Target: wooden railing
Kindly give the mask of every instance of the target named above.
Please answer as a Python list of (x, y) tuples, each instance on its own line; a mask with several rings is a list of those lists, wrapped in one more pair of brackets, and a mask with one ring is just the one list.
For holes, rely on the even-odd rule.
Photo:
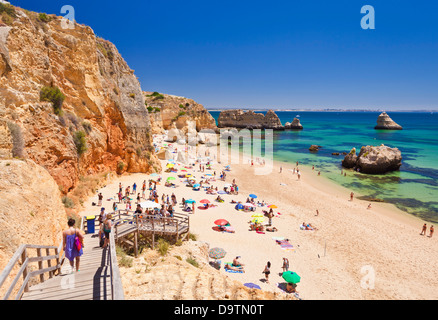
[[(32, 245), (26, 244), (20, 246), (7, 265), (0, 276), (0, 287), (2, 286), (17, 263), (21, 264), (21, 267), (6, 292), (2, 300), (8, 300), (20, 278), (23, 277), (23, 282), (16, 295), (15, 300), (21, 299), (22, 293), (29, 291), (29, 281), (34, 277), (39, 276), (41, 282), (45, 282), (45, 274), (48, 273), (50, 279), (54, 276), (56, 271), (60, 272), (63, 255), (61, 258), (60, 254), (62, 247), (62, 242), (59, 247), (53, 246)], [(32, 257), (29, 256), (29, 249), (36, 249), (36, 256)], [(37, 263), (38, 267), (36, 271), (31, 271), (31, 263)], [(56, 265), (52, 266), (51, 264), (51, 260), (56, 260)], [(43, 268), (43, 261), (47, 261), (47, 267)], [(55, 250), (54, 254), (50, 254), (50, 250)], [(44, 249), (45, 254), (42, 253)]]
[(114, 233), (111, 232), (110, 235), (109, 248), (110, 246), (109, 255), (111, 278), (112, 300), (124, 300), (124, 292), (119, 269), (116, 254)]
[[(108, 255), (109, 255), (108, 260), (110, 264), (111, 284), (111, 294), (112, 300), (124, 300), (124, 292), (117, 260), (115, 245), (115, 237), (113, 232), (111, 232), (110, 237)], [(81, 225), (83, 230), (88, 230), (88, 226), (86, 216), (82, 217)], [(124, 214), (120, 212), (111, 212), (112, 215), (118, 214), (119, 218)], [(95, 221), (95, 226), (100, 228), (97, 222), (97, 215)], [(98, 233), (100, 231), (95, 229), (95, 233)]]

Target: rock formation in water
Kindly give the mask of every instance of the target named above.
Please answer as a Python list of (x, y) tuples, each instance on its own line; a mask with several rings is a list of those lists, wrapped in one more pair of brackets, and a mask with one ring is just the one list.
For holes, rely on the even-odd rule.
[(309, 151), (314, 152), (320, 151), (318, 150), (321, 148), (323, 147), (316, 145), (312, 145), (309, 147)]
[(356, 150), (354, 147), (350, 153), (346, 156), (342, 162), (342, 166), (346, 168), (352, 168), (362, 173), (373, 174), (383, 174), (387, 172), (399, 170), (402, 163), (402, 158), (401, 151), (397, 148), (391, 148), (382, 144), (379, 146), (363, 146), (356, 157)]
[(0, 132), (7, 133), (0, 138), (0, 155), (11, 155), (26, 159), (31, 159), (48, 170), (63, 191), (67, 192), (77, 185), (79, 177), (106, 171), (131, 172), (150, 172), (160, 168), (152, 146), (150, 118), (139, 81), (113, 44), (96, 36), (90, 27), (76, 23), (72, 29), (64, 28), (61, 17), (46, 15), (44, 19), (37, 13), (13, 7), (15, 14), (0, 22)]
[(236, 128), (259, 129), (264, 129), (283, 130), (285, 129), (276, 113), (272, 110), (267, 111), (266, 115), (260, 113), (256, 113), (251, 110), (245, 112), (245, 111), (238, 109), (233, 110), (225, 110), (221, 112), (218, 118), (218, 128)]
[(285, 129), (300, 130), (304, 129), (303, 128), (303, 126), (301, 124), (299, 119), (298, 118), (294, 118), (292, 122), (293, 123), (287, 122), (285, 125)]
[(376, 124), (375, 129), (388, 130), (402, 130), (402, 127), (396, 123), (388, 116), (386, 112), (382, 112), (378, 117), (377, 122), (377, 126)]

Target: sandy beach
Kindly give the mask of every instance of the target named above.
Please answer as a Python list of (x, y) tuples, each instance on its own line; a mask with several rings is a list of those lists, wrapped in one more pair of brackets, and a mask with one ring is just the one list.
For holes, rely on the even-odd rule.
[[(281, 277), (283, 257), (289, 258), (290, 269), (302, 277), (297, 287), (300, 297), (306, 300), (359, 299), (438, 299), (438, 272), (435, 266), (438, 262), (436, 235), (432, 238), (419, 235), (424, 221), (408, 215), (391, 204), (373, 203), (371, 209), (367, 209), (369, 202), (356, 199), (350, 202), (350, 192), (326, 179), (323, 172), (318, 176), (318, 168), (300, 167), (301, 175), (300, 179), (292, 172), (296, 164), (275, 162), (272, 172), (267, 175), (254, 175), (254, 169), (260, 164), (231, 164), (231, 171), (227, 171), (226, 181), (218, 180), (224, 164), (214, 163), (211, 170), (200, 172), (198, 163), (191, 169), (185, 169), (198, 180), (205, 180), (205, 174), (216, 174), (216, 179), (210, 183), (221, 191), (225, 183), (231, 183), (234, 178), (239, 188), (239, 195), (221, 195), (225, 202), (221, 203), (215, 202), (217, 195), (208, 195), (203, 189), (196, 191), (184, 185), (184, 179), (178, 178), (178, 173), (161, 173), (162, 183), (157, 186), (158, 196), (175, 194), (179, 203), (175, 212), (182, 212), (181, 198), (196, 200), (195, 213), (190, 215), (190, 232), (197, 235), (198, 240), (208, 242), (211, 248), (220, 246), (228, 253), (221, 262), (230, 262), (238, 255), (245, 266), (245, 273), (226, 273), (231, 278), (243, 282), (252, 282), (267, 290), (273, 291), (280, 290), (276, 285), (285, 281)], [(278, 228), (277, 232), (257, 233), (248, 229), (253, 212), (237, 211), (232, 200), (245, 203), (249, 194), (257, 194), (257, 200), (276, 205), (272, 226)], [(132, 174), (114, 178), (100, 191), (104, 196), (104, 207), (111, 212), (112, 202), (106, 200), (111, 197), (116, 198), (119, 182), (125, 188), (135, 182), (140, 193), (142, 182), (151, 178), (144, 174)], [(218, 219), (226, 219), (234, 229), (234, 233), (217, 231), (213, 222)], [(90, 203), (97, 202), (97, 195), (85, 203), (87, 214), (98, 214), (99, 209)], [(294, 249), (288, 250), (282, 249), (275, 239), (288, 238)], [(264, 280), (263, 269), (269, 260), (272, 265), (268, 284)], [(164, 181), (170, 176), (176, 177), (176, 188), (164, 187)], [(215, 207), (204, 210), (198, 208), (202, 199), (208, 199)], [(303, 222), (312, 224), (318, 230), (303, 230), (299, 227)], [(265, 207), (256, 207), (256, 214), (269, 209)], [(166, 167), (167, 161), (162, 160), (162, 167)], [(175, 168), (182, 169), (183, 165), (176, 164)], [(125, 209), (125, 204), (120, 204), (119, 209)], [(269, 223), (266, 217), (263, 224)], [(221, 267), (220, 272), (226, 272)]]

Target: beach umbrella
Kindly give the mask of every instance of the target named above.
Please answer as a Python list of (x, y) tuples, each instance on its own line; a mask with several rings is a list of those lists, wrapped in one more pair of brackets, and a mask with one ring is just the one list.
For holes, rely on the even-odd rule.
[(256, 217), (251, 221), (255, 223), (260, 223), (264, 221), (264, 218), (262, 217)]
[(211, 202), (207, 199), (204, 199), (199, 202), (202, 203), (207, 204)]
[(188, 174), (184, 175), (188, 178), (188, 177), (192, 177), (194, 175), (190, 174)]
[(227, 220), (223, 219), (219, 219), (215, 221), (214, 220), (214, 224), (220, 226), (224, 226), (230, 223)]
[(192, 199), (189, 199), (184, 202), (186, 203), (196, 203), (196, 201)]
[(228, 187), (226, 188), (233, 186), (229, 183), (227, 183), (223, 186), (226, 187)]
[(300, 276), (294, 272), (290, 271), (285, 271), (287, 272), (283, 272), (282, 276), (283, 278), (286, 282), (295, 284), (299, 282), (300, 282)]
[(244, 208), (244, 206), (240, 203), (236, 205), (235, 208), (237, 210), (243, 210)]
[(221, 259), (225, 257), (226, 253), (226, 251), (224, 249), (215, 247), (209, 250), (208, 254), (210, 258), (215, 259)]
[(219, 194), (226, 194), (228, 193), (222, 190), (217, 192)]
[(149, 176), (153, 177), (160, 176), (156, 173), (153, 173)]
[(245, 203), (244, 206), (247, 207), (254, 207), (256, 206), (251, 203)]
[(197, 184), (193, 185), (193, 188), (199, 188), (200, 186), (200, 184)]
[(261, 213), (256, 213), (252, 215), (250, 216), (252, 217), (263, 217), (263, 214)]
[(167, 181), (175, 180), (175, 177), (169, 177), (168, 176)]
[(258, 197), (254, 194), (250, 194), (249, 197), (253, 198), (257, 198)]
[(252, 283), (244, 283), (244, 287), (245, 286), (249, 288), (260, 289), (262, 288), (256, 284)]
[(272, 208), (279, 208), (275, 205), (270, 205), (267, 207)]
[(169, 163), (165, 166), (168, 168), (173, 168), (174, 166), (174, 164), (170, 163)]

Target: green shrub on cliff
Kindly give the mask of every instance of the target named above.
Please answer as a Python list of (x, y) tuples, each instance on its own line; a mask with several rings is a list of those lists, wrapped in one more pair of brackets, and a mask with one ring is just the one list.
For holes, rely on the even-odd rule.
[(15, 8), (12, 5), (8, 4), (0, 3), (0, 14), (2, 14), (4, 13), (11, 17), (15, 18), (16, 16)]
[(80, 130), (81, 131), (76, 131), (73, 136), (73, 138), (76, 148), (78, 155), (79, 156), (80, 156), (87, 151), (86, 137), (85, 139), (86, 134), (84, 131)]
[(43, 22), (47, 22), (46, 23), (51, 21), (51, 17), (45, 13), (39, 13), (38, 15), (38, 19)]
[(153, 92), (152, 94), (148, 95), (148, 97), (153, 97), (153, 101), (154, 100), (164, 99), (164, 96), (161, 94), (157, 92)]
[(57, 115), (62, 115), (62, 105), (64, 101), (65, 97), (58, 87), (49, 87), (45, 86), (41, 89), (40, 94), (40, 101), (44, 101), (51, 102), (54, 109), (54, 113)]
[(12, 24), (14, 20), (17, 16), (14, 8), (12, 5), (0, 3), (0, 17), (3, 22), (8, 25), (12, 25)]

